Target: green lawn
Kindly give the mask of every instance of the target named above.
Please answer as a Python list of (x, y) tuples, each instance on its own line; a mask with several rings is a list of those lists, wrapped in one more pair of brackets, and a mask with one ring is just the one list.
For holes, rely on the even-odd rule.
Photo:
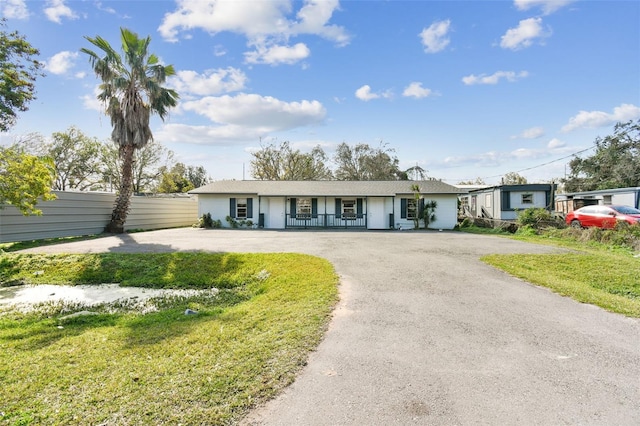
[[(144, 314), (130, 305), (106, 305), (91, 309), (98, 314), (62, 320), (62, 316), (88, 307), (55, 304), (43, 305), (33, 312), (25, 313), (5, 309), (0, 312), (0, 423), (9, 425), (46, 424), (232, 424), (256, 404), (273, 396), (292, 381), (322, 337), (337, 299), (338, 277), (329, 262), (312, 256), (293, 254), (223, 254), (191, 253), (145, 254), (37, 255), (11, 253), (0, 257), (0, 283), (96, 284), (105, 283), (162, 288), (220, 289), (220, 293), (158, 299), (150, 302), (154, 307)], [(198, 315), (184, 315), (187, 308), (197, 311)]]
[(640, 258), (635, 257), (628, 249), (617, 248), (595, 243), (583, 243), (545, 236), (533, 237), (516, 237), (531, 242), (558, 245), (571, 250), (569, 253), (536, 255), (529, 254), (495, 255), (484, 256), (481, 260), (510, 274), (537, 285), (547, 287), (557, 293), (584, 303), (594, 304), (612, 312), (620, 313), (632, 317), (640, 317)]

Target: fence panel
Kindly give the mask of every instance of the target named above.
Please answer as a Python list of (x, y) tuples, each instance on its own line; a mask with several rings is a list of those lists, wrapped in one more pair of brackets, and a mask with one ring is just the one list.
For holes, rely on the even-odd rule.
[[(0, 242), (11, 242), (50, 238), (101, 234), (108, 223), (115, 200), (114, 193), (53, 191), (59, 197), (55, 200), (39, 203), (37, 207), (43, 211), (43, 216), (23, 216), (14, 206), (4, 206), (0, 211)], [(198, 219), (197, 197), (162, 198), (158, 197), (134, 196), (131, 201), (130, 209), (124, 230), (141, 229), (147, 230), (193, 225)]]

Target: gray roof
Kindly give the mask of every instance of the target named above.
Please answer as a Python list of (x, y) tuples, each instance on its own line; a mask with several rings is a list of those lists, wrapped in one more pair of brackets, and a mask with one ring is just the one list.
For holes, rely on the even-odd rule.
[(468, 192), (456, 187), (437, 180), (418, 181), (292, 181), (223, 180), (214, 182), (188, 192), (192, 194), (242, 194), (264, 196), (394, 196), (402, 194), (413, 194), (411, 187), (416, 184), (420, 186), (420, 194), (459, 194)]

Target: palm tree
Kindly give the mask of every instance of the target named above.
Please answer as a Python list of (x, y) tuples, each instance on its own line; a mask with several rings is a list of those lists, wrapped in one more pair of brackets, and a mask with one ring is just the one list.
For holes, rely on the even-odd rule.
[(168, 108), (176, 106), (178, 98), (177, 92), (162, 86), (168, 76), (174, 75), (175, 71), (172, 65), (161, 65), (157, 56), (148, 52), (150, 37), (140, 39), (137, 34), (127, 29), (121, 28), (122, 56), (112, 48), (107, 41), (99, 36), (93, 38), (85, 37), (88, 41), (101, 50), (102, 57), (90, 49), (82, 48), (81, 51), (89, 56), (90, 63), (95, 73), (102, 81), (98, 98), (105, 106), (105, 113), (110, 117), (113, 128), (111, 138), (117, 144), (122, 161), (122, 177), (111, 220), (104, 231), (113, 233), (123, 233), (133, 188), (133, 166), (135, 150), (143, 148), (153, 137), (149, 125), (151, 114), (157, 114), (163, 121), (168, 112)]

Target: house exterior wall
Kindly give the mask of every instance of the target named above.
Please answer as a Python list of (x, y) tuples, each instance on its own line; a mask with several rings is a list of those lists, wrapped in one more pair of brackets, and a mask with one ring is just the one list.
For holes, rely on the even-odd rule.
[(259, 218), (259, 200), (256, 195), (238, 194), (226, 194), (222, 195), (208, 194), (199, 194), (199, 202), (198, 213), (199, 217), (209, 212), (213, 220), (220, 220), (223, 227), (231, 227), (230, 223), (226, 219), (227, 215), (235, 219), (236, 214), (231, 212), (230, 199), (244, 199), (251, 200), (252, 208), (247, 214), (246, 220), (250, 220), (257, 225)]
[[(469, 207), (465, 212), (473, 217), (485, 217), (490, 219), (503, 220), (517, 220), (518, 212), (530, 208), (548, 208), (551, 203), (551, 195), (552, 189), (551, 184), (524, 184), (522, 185), (506, 185), (477, 190), (461, 196), (460, 199), (464, 201), (464, 205)], [(524, 202), (529, 199), (531, 202)]]
[(626, 205), (640, 209), (640, 187), (631, 187), (627, 188), (618, 188), (614, 189), (590, 191), (575, 193), (558, 194), (555, 198), (555, 207), (556, 211), (565, 214), (586, 205)]
[[(52, 191), (58, 199), (39, 203), (37, 207), (44, 213), (40, 216), (23, 216), (15, 207), (8, 205), (0, 210), (0, 242), (12, 242), (51, 238), (68, 237), (99, 234), (103, 232), (110, 219), (116, 196), (112, 193), (59, 191)], [(133, 196), (131, 200), (130, 208), (124, 230), (143, 229), (158, 229), (194, 225), (198, 220), (198, 204), (197, 197), (166, 198)]]
[[(436, 219), (429, 227), (433, 229), (453, 229), (457, 223), (457, 203), (458, 197), (455, 195), (434, 195), (424, 194), (420, 197), (426, 201), (433, 200), (437, 202), (437, 206), (435, 211)], [(414, 222), (412, 219), (402, 218), (402, 199), (413, 199), (413, 195), (396, 196), (393, 205), (395, 227), (405, 229), (414, 228)], [(421, 220), (421, 227), (425, 223)]]
[[(400, 226), (405, 229), (414, 227), (414, 221), (401, 217), (401, 200), (405, 198), (410, 199), (413, 195), (407, 195), (392, 197), (360, 197), (350, 196), (338, 197), (330, 196), (326, 197), (322, 196), (315, 197), (309, 196), (293, 196), (288, 197), (250, 196), (242, 194), (199, 194), (199, 201), (198, 216), (210, 213), (213, 219), (221, 220), (223, 228), (231, 226), (225, 219), (230, 212), (230, 198), (253, 198), (252, 217), (247, 218), (252, 220), (254, 224), (259, 224), (261, 214), (264, 220), (263, 227), (270, 229), (283, 229), (287, 227), (286, 223), (291, 216), (291, 203), (293, 198), (317, 198), (317, 215), (327, 215), (333, 218), (336, 212), (341, 206), (336, 203), (336, 199), (362, 199), (362, 212), (365, 217), (370, 211), (370, 205), (381, 202), (383, 206), (382, 212), (384, 225), (374, 229), (390, 229), (390, 214), (393, 214), (393, 227)], [(457, 223), (457, 196), (453, 194), (431, 196), (425, 194), (424, 199), (437, 201), (436, 221), (429, 227), (439, 229), (453, 229)]]

